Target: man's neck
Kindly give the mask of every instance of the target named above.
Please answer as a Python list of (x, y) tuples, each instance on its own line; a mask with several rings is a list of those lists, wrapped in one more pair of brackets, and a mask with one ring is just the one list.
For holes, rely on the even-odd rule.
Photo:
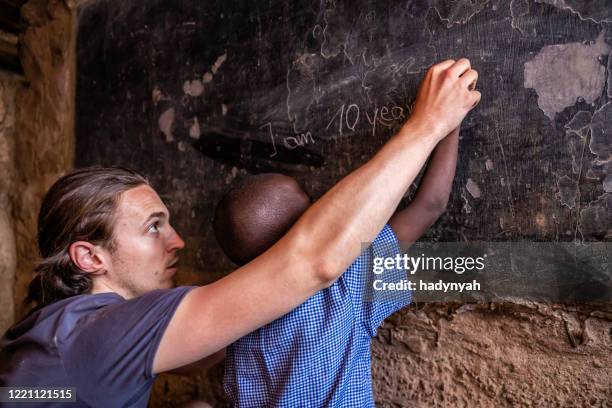
[(104, 293), (114, 293), (124, 298), (125, 299), (129, 299), (133, 297), (125, 290), (119, 287), (115, 288), (112, 286), (117, 286), (109, 284), (106, 280), (98, 279), (94, 279), (92, 285), (91, 294)]

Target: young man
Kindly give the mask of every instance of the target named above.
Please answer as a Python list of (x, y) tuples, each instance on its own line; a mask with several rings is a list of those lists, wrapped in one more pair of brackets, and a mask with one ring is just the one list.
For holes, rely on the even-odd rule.
[[(455, 172), (459, 129), (457, 128), (438, 144), (433, 153), (415, 196), (408, 207), (394, 214), (373, 242), (334, 284), (318, 293), (288, 314), (242, 338), (229, 347), (225, 365), (224, 388), (233, 405), (244, 407), (347, 406), (374, 406), (371, 380), (370, 357), (370, 341), (385, 318), (411, 302), (410, 291), (396, 295), (393, 301), (381, 301), (372, 296), (370, 281), (372, 274), (372, 256), (393, 257), (400, 252), (398, 242), (414, 243), (438, 218), (445, 210), (450, 193)], [(244, 265), (272, 246), (291, 226), (309, 206), (309, 199), (293, 179), (279, 174), (263, 174), (245, 179), (227, 192), (217, 207), (214, 222), (215, 233), (221, 246), (230, 259), (238, 265)]]
[(325, 287), (330, 286), (361, 252), (360, 243), (372, 240), (388, 219), (435, 145), (461, 121), (480, 99), (480, 93), (469, 88), (478, 76), (467, 59), (444, 61), (430, 68), (421, 86), (412, 115), (400, 131), (368, 162), (344, 178), (307, 210), (286, 235), (261, 256), (220, 280), (206, 286), (170, 288), (177, 269), (178, 253), (185, 244), (171, 226), (168, 209), (143, 177), (123, 169), (86, 169), (65, 176), (53, 185), (44, 200), (39, 217), (38, 242), (42, 258), (29, 294), (40, 308), (11, 328), (0, 341), (0, 387), (76, 387), (76, 406), (146, 406), (156, 374), (192, 364), (205, 364), (227, 345), (285, 314)]

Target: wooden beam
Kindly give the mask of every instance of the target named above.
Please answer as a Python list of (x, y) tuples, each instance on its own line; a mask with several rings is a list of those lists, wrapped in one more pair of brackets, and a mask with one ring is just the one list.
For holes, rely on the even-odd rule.
[(17, 45), (8, 42), (4, 40), (0, 39), (0, 68), (12, 71), (17, 73), (22, 74), (23, 72), (19, 57), (18, 49)]

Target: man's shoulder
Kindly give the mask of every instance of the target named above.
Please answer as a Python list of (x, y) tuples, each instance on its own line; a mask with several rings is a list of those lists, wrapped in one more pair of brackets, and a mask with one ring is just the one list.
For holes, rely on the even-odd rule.
[[(67, 317), (63, 318), (74, 326), (74, 334), (81, 330), (90, 329), (97, 331), (110, 327), (115, 327), (119, 318), (122, 326), (136, 325), (142, 319), (156, 320), (161, 314), (173, 310), (188, 291), (195, 287), (189, 286), (181, 286), (170, 289), (156, 289), (130, 299), (125, 299), (115, 293), (102, 293), (91, 295), (86, 295), (69, 305), (62, 313)], [(73, 318), (68, 317), (73, 314)]]
[(21, 339), (26, 339), (29, 341), (43, 341), (51, 339), (62, 339), (69, 335), (72, 331), (75, 325), (85, 317), (93, 313), (106, 306), (123, 300), (122, 297), (114, 293), (102, 293), (100, 294), (87, 294), (79, 295), (60, 300), (37, 310), (31, 313), (8, 330), (3, 337), (0, 346), (5, 346), (13, 342), (17, 342)]
[(171, 289), (159, 289), (148, 292), (138, 297), (128, 300), (113, 292), (76, 295), (53, 303), (31, 313), (14, 325), (5, 333), (0, 342), (0, 347), (4, 347), (24, 341), (45, 342), (52, 339), (54, 343), (61, 343), (81, 329), (89, 326), (99, 319), (114, 317), (112, 312), (116, 310), (118, 314), (124, 314), (126, 308), (131, 310), (148, 309), (161, 299), (181, 297), (192, 287), (178, 287)]

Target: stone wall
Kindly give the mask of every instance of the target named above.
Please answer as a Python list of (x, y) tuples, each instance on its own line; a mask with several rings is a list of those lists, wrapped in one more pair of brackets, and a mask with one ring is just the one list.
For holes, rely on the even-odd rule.
[(398, 313), (383, 324), (373, 345), (373, 375), (377, 407), (585, 407), (611, 407), (612, 400), (612, 306), (545, 305), (532, 303), (516, 304), (507, 303), (484, 305), (429, 305), (419, 308), (413, 306)]
[(73, 162), (74, 138), (75, 41), (74, 28), (75, 13), (72, 4), (59, 0), (31, 0), (22, 7), (22, 15), (29, 26), (21, 38), (20, 58), (23, 66), (26, 83), (16, 94), (15, 130), (17, 137), (15, 148), (15, 169), (14, 222), (16, 235), (17, 267), (15, 290), (16, 311), (18, 316), (24, 313), (21, 304), (27, 293), (27, 286), (33, 275), (33, 269), (38, 256), (36, 241), (37, 215), (43, 196), (53, 182), (71, 168)]
[(15, 133), (15, 93), (20, 84), (20, 77), (0, 71), (0, 331), (5, 331), (14, 320), (14, 291), (16, 260), (15, 239), (12, 215), (12, 194), (14, 187), (14, 155)]

